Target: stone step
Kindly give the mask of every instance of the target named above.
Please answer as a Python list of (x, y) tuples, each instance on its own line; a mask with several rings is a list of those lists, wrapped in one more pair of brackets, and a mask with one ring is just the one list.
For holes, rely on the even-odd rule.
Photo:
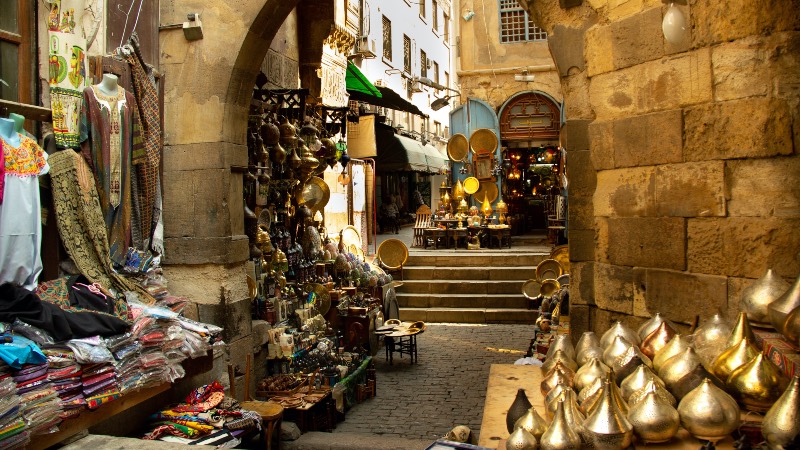
[(526, 309), (530, 301), (518, 293), (514, 294), (440, 294), (433, 295), (429, 294), (403, 293), (398, 293), (397, 298), (398, 304), (401, 308), (405, 307), (420, 308), (491, 308), (496, 309), (511, 308)]
[(438, 250), (413, 250), (409, 252), (409, 256), (404, 267), (415, 266), (460, 267), (486, 267), (509, 266), (536, 266), (543, 260), (549, 258), (549, 251), (533, 252), (513, 252), (513, 248), (509, 252), (490, 251), (448, 250), (444, 249)]
[(536, 266), (529, 266), (467, 267), (450, 267), (428, 266), (404, 266), (403, 274), (404, 280), (516, 280), (525, 281), (535, 277)]
[(521, 295), (521, 290), (524, 280), (496, 280), (492, 281), (482, 280), (437, 279), (431, 280), (408, 280), (404, 278), (401, 292), (412, 294), (476, 294), (480, 295), (493, 294), (516, 294)]
[(400, 317), (405, 321), (416, 321), (420, 320), (430, 323), (504, 323), (527, 324), (533, 325), (539, 313), (535, 310), (521, 309), (466, 308), (400, 308)]

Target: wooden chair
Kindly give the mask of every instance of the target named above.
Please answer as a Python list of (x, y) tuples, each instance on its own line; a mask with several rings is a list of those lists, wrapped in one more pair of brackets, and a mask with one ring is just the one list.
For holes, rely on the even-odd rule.
[(424, 247), (425, 243), (424, 231), (431, 226), (431, 220), (432, 210), (426, 205), (421, 205), (416, 212), (416, 221), (413, 229), (414, 233), (412, 245), (414, 247)]
[[(262, 419), (262, 424), (261, 437), (265, 445), (265, 449), (271, 450), (273, 438), (276, 428), (279, 435), (280, 432), (280, 424), (282, 419), (284, 408), (279, 404), (270, 402), (251, 400), (249, 389), (250, 389), (250, 382), (252, 359), (252, 355), (248, 353), (246, 359), (245, 383), (244, 388), (244, 401), (239, 404), (244, 409), (253, 411), (260, 415)], [(229, 364), (230, 388), (231, 396), (235, 398), (235, 377), (233, 369)], [(280, 440), (278, 437), (278, 444), (276, 448), (280, 448)]]

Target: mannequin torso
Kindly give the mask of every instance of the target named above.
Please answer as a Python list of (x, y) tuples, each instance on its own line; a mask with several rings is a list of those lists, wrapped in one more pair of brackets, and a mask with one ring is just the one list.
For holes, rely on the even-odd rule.
[(102, 80), (97, 86), (101, 93), (107, 96), (112, 97), (117, 96), (118, 86), (118, 78), (116, 75), (108, 73), (104, 73)]
[(21, 141), (20, 136), (15, 130), (15, 125), (14, 121), (10, 119), (0, 118), (0, 137), (7, 143), (13, 147), (19, 147)]

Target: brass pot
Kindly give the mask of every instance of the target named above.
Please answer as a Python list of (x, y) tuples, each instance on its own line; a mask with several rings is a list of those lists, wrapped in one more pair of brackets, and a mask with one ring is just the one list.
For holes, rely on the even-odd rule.
[(581, 363), (582, 355), (586, 352), (592, 349), (600, 349), (600, 357), (602, 357), (602, 348), (600, 345), (600, 341), (596, 334), (590, 330), (582, 334), (575, 346), (576, 358), (580, 366), (591, 360), (591, 357), (585, 358), (583, 363)]
[(515, 423), (514, 428), (523, 428), (534, 436), (538, 441), (544, 433), (548, 426), (548, 422), (536, 411), (535, 407), (531, 407), (528, 412), (518, 419)]
[(657, 373), (659, 370), (668, 359), (685, 350), (690, 345), (687, 338), (680, 334), (676, 334), (667, 344), (667, 345), (657, 352), (652, 361), (653, 363), (653, 368)]
[(734, 370), (752, 360), (760, 351), (751, 343), (749, 339), (743, 339), (737, 344), (727, 349), (715, 359), (711, 366), (711, 372), (721, 380), (727, 380), (728, 377)]
[(621, 321), (616, 321), (602, 336), (600, 340), (600, 345), (605, 350), (613, 341), (617, 335), (623, 336), (630, 344), (639, 345), (640, 341), (638, 334), (629, 328), (623, 325)]
[(619, 407), (613, 397), (612, 389), (614, 383), (606, 381), (598, 404), (586, 418), (581, 435), (586, 444), (592, 448), (599, 449), (618, 450), (628, 448), (632, 442), (633, 427)]
[(789, 381), (779, 368), (760, 352), (749, 362), (731, 372), (725, 384), (728, 388), (745, 408), (754, 411), (765, 412), (774, 404), (786, 388)]
[(726, 348), (724, 345), (731, 333), (732, 325), (719, 314), (716, 314), (704, 322), (697, 329), (693, 335), (695, 348), (700, 352), (703, 347), (710, 346), (716, 346)]
[(628, 398), (628, 405), (631, 407), (635, 405), (644, 398), (648, 390), (655, 389), (656, 395), (669, 404), (674, 407), (677, 406), (677, 401), (673, 395), (664, 387), (654, 380), (650, 380), (643, 388), (636, 391)]
[(569, 335), (565, 334), (556, 335), (551, 343), (545, 358), (545, 360), (549, 359), (555, 351), (560, 350), (564, 353), (565, 356), (574, 361), (576, 358), (576, 352)]
[(645, 387), (651, 380), (662, 386), (664, 385), (663, 381), (648, 367), (641, 363), (634, 371), (621, 382), (620, 389), (622, 396), (625, 401), (629, 401), (631, 395), (635, 392)]
[(603, 353), (603, 362), (610, 367), (618, 357), (624, 354), (633, 344), (626, 338), (620, 335), (616, 335), (611, 343), (611, 344), (606, 347)]
[(667, 320), (662, 316), (660, 312), (656, 312), (656, 313), (653, 317), (642, 324), (637, 330), (637, 334), (642, 342), (646, 339), (646, 337), (658, 328), (662, 323), (667, 322), (674, 330), (675, 328), (674, 324)]
[(767, 269), (766, 273), (749, 286), (742, 291), (739, 305), (741, 310), (745, 313), (752, 324), (759, 326), (770, 326), (768, 306), (789, 289), (790, 285), (784, 279), (779, 276), (771, 269)]
[(652, 368), (652, 361), (635, 346), (631, 346), (620, 356), (612, 364), (611, 368), (615, 373), (617, 377), (617, 380), (622, 380), (634, 372), (639, 365), (643, 365)]
[(754, 345), (756, 342), (755, 336), (745, 313), (741, 312), (738, 315), (736, 323), (731, 333), (726, 341), (726, 349), (739, 343), (743, 339), (748, 338)]
[(634, 432), (644, 444), (667, 442), (677, 433), (680, 425), (680, 417), (677, 410), (657, 394), (656, 386), (652, 384), (650, 389), (645, 389), (645, 394), (641, 401), (631, 407), (627, 416), (633, 427)]
[(542, 366), (543, 373), (548, 373), (556, 364), (556, 363), (560, 362), (566, 367), (570, 369), (574, 372), (577, 368), (577, 363), (573, 359), (569, 358), (565, 352), (561, 350), (556, 350), (550, 357), (545, 360)]
[(800, 306), (800, 275), (797, 278), (787, 291), (783, 293), (780, 297), (773, 302), (769, 304), (768, 309), (769, 321), (778, 332), (784, 333), (784, 325), (788, 316), (792, 311)]
[[(735, 399), (712, 383), (710, 379), (705, 379), (701, 384), (687, 394), (680, 402), (677, 409), (680, 416), (681, 425), (694, 437), (715, 443), (732, 433), (739, 426), (740, 418), (740, 411)], [(708, 414), (713, 410), (714, 414)]]
[(559, 402), (563, 401), (565, 406), (565, 414), (568, 421), (575, 429), (580, 428), (585, 419), (585, 415), (580, 410), (577, 400), (577, 395), (572, 389), (563, 389), (560, 394), (547, 403), (547, 413), (548, 417), (553, 418), (557, 406)]
[(529, 432), (523, 428), (516, 428), (510, 435), (506, 442), (505, 448), (508, 450), (533, 450), (537, 449), (538, 443), (535, 437)]
[(574, 372), (567, 368), (559, 360), (554, 367), (548, 373), (543, 379), (540, 385), (540, 390), (543, 397), (546, 397), (549, 392), (559, 384), (562, 384), (566, 386), (572, 387), (573, 384)]
[(603, 349), (598, 344), (592, 346), (586, 347), (583, 351), (578, 353), (576, 361), (579, 367), (581, 367), (589, 362), (593, 359), (596, 358), (602, 362), (603, 353)]
[(565, 413), (567, 407), (564, 400), (560, 400), (557, 405), (553, 421), (542, 436), (538, 444), (542, 450), (579, 450), (581, 447), (581, 438), (574, 430), (573, 426), (567, 421)]
[(598, 378), (605, 378), (605, 377), (611, 369), (597, 358), (593, 358), (590, 362), (584, 365), (578, 369), (573, 380), (574, 388), (579, 391), (588, 386)]
[(791, 381), (788, 387), (781, 396), (769, 410), (764, 417), (761, 430), (764, 438), (771, 448), (784, 449), (797, 438), (800, 433), (800, 376), (796, 375)]
[(681, 399), (690, 391), (694, 389), (703, 382), (704, 379), (711, 376), (702, 365), (699, 357), (696, 353), (693, 348), (690, 347), (682, 353), (675, 356), (667, 361), (658, 374), (664, 382), (666, 387), (676, 398)]
[[(583, 405), (586, 400), (591, 397), (598, 391), (602, 389), (605, 379), (597, 379), (589, 385), (578, 392), (577, 401), (579, 405)], [(581, 411), (585, 412), (581, 406)]]
[(585, 413), (588, 417), (598, 405), (605, 389), (610, 388), (612, 398), (617, 406), (623, 414), (627, 414), (629, 409), (628, 405), (623, 398), (620, 390), (616, 383), (613, 375), (609, 374), (603, 382), (602, 387), (586, 399), (580, 406), (581, 411)]
[(667, 344), (677, 332), (668, 322), (663, 321), (660, 325), (643, 340), (640, 346), (642, 352), (651, 359), (654, 358), (655, 354), (667, 345)]
[(550, 405), (555, 403), (559, 398), (564, 398), (567, 391), (571, 391), (573, 396), (577, 397), (573, 388), (562, 383), (557, 385), (546, 394), (545, 399), (545, 405), (547, 405), (547, 410), (548, 416), (551, 416), (551, 412), (554, 412), (554, 409), (551, 410)]

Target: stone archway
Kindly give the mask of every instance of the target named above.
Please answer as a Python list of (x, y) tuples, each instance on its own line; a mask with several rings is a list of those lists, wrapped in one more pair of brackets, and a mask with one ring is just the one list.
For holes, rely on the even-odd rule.
[(618, 318), (633, 328), (657, 311), (683, 325), (718, 311), (731, 318), (738, 309), (740, 292), (771, 267), (789, 281), (800, 274), (800, 237), (790, 231), (800, 226), (800, 125), (800, 92), (776, 87), (795, 84), (800, 64), (795, 55), (800, 51), (800, 17), (795, 13), (799, 1), (726, 0), (712, 4), (693, 0), (679, 7), (689, 23), (686, 39), (675, 45), (662, 37), (661, 22), (668, 5), (647, 1), (607, 2), (602, 0), (554, 1), (518, 0), (548, 33), (549, 46), (560, 75), (567, 119), (560, 138), (569, 155), (569, 240), (572, 272), (571, 312), (573, 332), (603, 331)]

